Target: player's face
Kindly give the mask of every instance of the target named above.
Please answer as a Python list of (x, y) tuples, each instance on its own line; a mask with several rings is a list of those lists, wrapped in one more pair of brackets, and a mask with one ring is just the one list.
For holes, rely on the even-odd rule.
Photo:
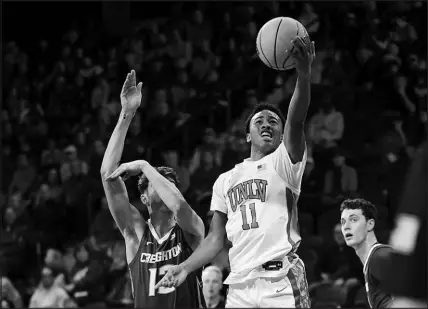
[(282, 138), (282, 122), (278, 115), (271, 111), (267, 110), (263, 110), (253, 116), (250, 125), (250, 132), (247, 136), (247, 141), (256, 146), (262, 149), (265, 153), (269, 153), (273, 151), (280, 145)]
[(204, 274), (202, 279), (203, 283), (203, 293), (205, 297), (211, 297), (215, 296), (219, 294), (222, 287), (222, 283), (220, 275), (217, 272), (213, 271), (209, 271), (205, 273)]
[(144, 204), (148, 207), (149, 211), (149, 213), (156, 212), (156, 211), (169, 210), (168, 209), (159, 196), (153, 186), (149, 183), (146, 191), (141, 195), (141, 199)]
[(341, 219), (341, 227), (342, 233), (345, 239), (346, 244), (351, 247), (358, 246), (366, 240), (368, 232), (372, 231), (374, 226), (373, 220), (366, 220), (363, 214), (361, 209), (346, 209), (342, 212)]

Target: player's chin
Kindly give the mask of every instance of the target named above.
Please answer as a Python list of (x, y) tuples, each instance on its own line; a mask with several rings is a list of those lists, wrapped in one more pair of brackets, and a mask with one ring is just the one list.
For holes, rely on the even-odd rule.
[(277, 143), (277, 139), (273, 137), (261, 137), (259, 143), (264, 147), (275, 147)]
[(351, 247), (355, 245), (356, 244), (354, 239), (350, 238), (345, 238), (345, 241), (346, 245)]

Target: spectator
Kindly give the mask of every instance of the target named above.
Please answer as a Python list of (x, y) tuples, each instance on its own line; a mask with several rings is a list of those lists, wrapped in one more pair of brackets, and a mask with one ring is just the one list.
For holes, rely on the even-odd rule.
[(204, 15), (201, 10), (195, 10), (192, 15), (192, 22), (188, 23), (186, 31), (187, 37), (194, 47), (199, 47), (206, 41), (210, 40), (212, 35), (212, 31), (211, 26), (209, 22), (204, 20)]
[(105, 151), (105, 147), (104, 143), (100, 140), (95, 140), (92, 145), (91, 153), (92, 153), (89, 159), (89, 166), (90, 166), (89, 170), (89, 174), (92, 178), (97, 179), (98, 179), (99, 175), (99, 170), (101, 166), (103, 156)]
[(339, 141), (342, 137), (344, 129), (344, 119), (342, 113), (336, 110), (329, 98), (323, 102), (322, 106), (316, 114), (310, 119), (309, 124), (309, 140), (313, 143), (315, 148), (329, 149), (337, 146)]
[(417, 40), (418, 36), (416, 32), (414, 27), (406, 21), (406, 17), (407, 16), (403, 15), (394, 19), (393, 22), (395, 26), (395, 31), (391, 31), (391, 36), (394, 41), (400, 43), (405, 43), (410, 44)]
[(4, 222), (2, 225), (2, 231), (0, 241), (0, 269), (2, 273), (10, 277), (18, 275), (22, 275), (23, 270), (22, 268), (25, 258), (25, 239), (27, 227), (25, 225), (25, 221), (17, 215), (17, 211), (11, 207), (7, 207), (4, 212)]
[(310, 118), (308, 125), (308, 139), (313, 147), (313, 153), (315, 164), (319, 164), (321, 166), (326, 166), (330, 165), (330, 157), (332, 149), (336, 148), (343, 135), (344, 129), (344, 118), (342, 113), (336, 110), (330, 99), (323, 100), (323, 102), (317, 113)]
[(64, 278), (64, 282), (68, 280), (68, 279), (71, 275), (72, 270), (73, 270), (76, 263), (76, 259), (74, 253), (74, 248), (73, 244), (69, 243), (64, 245), (63, 246), (64, 250), (63, 259), (63, 268), (65, 276)]
[(60, 286), (60, 287), (64, 288), (65, 284), (66, 275), (64, 267), (64, 263), (63, 256), (60, 251), (50, 248), (46, 250), (46, 254), (44, 260), (45, 266), (49, 267), (53, 272), (56, 276), (54, 278), (54, 285)]
[(50, 308), (54, 307), (65, 308), (68, 303), (70, 298), (64, 289), (58, 286), (54, 285), (54, 274), (51, 268), (44, 266), (41, 272), (41, 281), (33, 294), (30, 299), (29, 308)]
[(8, 186), (11, 182), (12, 181), (15, 169), (14, 168), (15, 166), (14, 161), (15, 161), (12, 155), (12, 148), (10, 144), (8, 143), (3, 143), (2, 146), (1, 155), (2, 169), (1, 182), (0, 186), (3, 192), (5, 192), (6, 186)]
[(47, 181), (48, 191), (48, 196), (55, 201), (58, 202), (61, 200), (62, 196), (62, 188), (59, 177), (58, 172), (56, 169), (50, 169), (48, 173)]
[(179, 181), (180, 181), (179, 185), (180, 193), (185, 194), (189, 188), (190, 184), (190, 174), (189, 169), (183, 166), (183, 161), (177, 151), (169, 151), (164, 153), (164, 158), (166, 165), (172, 168), (176, 171)]
[(33, 184), (36, 178), (36, 169), (28, 160), (27, 154), (21, 153), (18, 157), (17, 164), (17, 168), (12, 177), (12, 181), (9, 187), (9, 195), (19, 191), (22, 195), (26, 194)]
[[(52, 189), (46, 184), (42, 184), (35, 198), (33, 209), (33, 216), (34, 226), (38, 233), (38, 241), (44, 250), (45, 249), (53, 246), (55, 247), (60, 245), (65, 235), (66, 209), (60, 199), (60, 195), (56, 196), (57, 192), (52, 192)], [(63, 189), (58, 187), (58, 190)]]
[(73, 145), (68, 145), (64, 151), (65, 159), (60, 168), (61, 180), (63, 182), (67, 181), (72, 175), (77, 176), (83, 174), (87, 174), (88, 168), (87, 163), (79, 158), (77, 152), (77, 148)]
[(194, 95), (194, 90), (190, 88), (189, 81), (188, 72), (184, 69), (180, 69), (177, 73), (177, 78), (176, 82), (174, 82), (171, 88), (172, 98), (173, 103), (176, 110), (181, 110), (185, 109), (185, 105), (181, 106), (182, 105), (180, 104), (185, 102), (190, 98), (193, 93)]
[(185, 42), (182, 38), (181, 34), (180, 34), (179, 30), (174, 30), (172, 33), (172, 38), (169, 43), (167, 48), (167, 52), (169, 56), (170, 57), (174, 60), (183, 59), (186, 64), (189, 63), (192, 58), (192, 46), (189, 42)]
[(202, 275), (203, 290), (203, 294), (207, 308), (225, 308), (225, 303), (220, 293), (222, 286), (223, 279), (222, 276), (222, 271), (216, 266), (209, 266), (203, 270)]
[(218, 149), (216, 139), (217, 139), (216, 132), (211, 128), (206, 128), (203, 137), (203, 144), (195, 149), (190, 162), (189, 171), (191, 175), (200, 167), (201, 163), (201, 155), (203, 151), (211, 151), (214, 155), (215, 164), (219, 166), (221, 165), (222, 154)]
[(340, 224), (336, 224), (333, 229), (333, 236), (334, 242), (323, 247), (323, 249), (320, 255), (319, 266), (320, 275), (323, 283), (330, 283), (336, 286), (341, 287), (348, 291), (353, 290), (364, 281), (362, 269), (362, 264), (345, 243), (343, 237)]
[(343, 151), (337, 149), (333, 158), (334, 167), (328, 171), (325, 175), (324, 184), (323, 198), (323, 202), (330, 205), (340, 203), (343, 199), (350, 198), (355, 198), (357, 194), (358, 184), (358, 180), (356, 171), (353, 167), (349, 166), (346, 162), (346, 157)]
[(0, 297), (2, 301), (2, 308), (6, 308), (4, 307), (3, 306), (3, 301), (5, 301), (5, 305), (6, 303), (9, 309), (11, 304), (12, 306), (13, 304), (13, 308), (23, 308), (23, 302), (22, 298), (20, 294), (11, 281), (6, 277), (2, 277), (0, 278), (1, 282), (1, 289), (2, 293)]
[(197, 196), (201, 196), (210, 191), (215, 180), (219, 172), (219, 168), (216, 164), (212, 152), (208, 151), (203, 151), (201, 154), (201, 163), (200, 167), (193, 172), (191, 176), (191, 184), (198, 184), (193, 187)]
[(96, 256), (87, 243), (84, 243), (75, 248), (75, 257), (77, 262), (71, 274), (72, 274), (69, 284), (64, 287), (74, 298), (79, 305), (86, 305), (98, 303), (103, 301), (104, 289), (104, 268), (100, 261)]
[(49, 167), (53, 165), (58, 165), (58, 168), (62, 160), (63, 155), (59, 149), (57, 148), (55, 140), (51, 139), (49, 139), (47, 143), (47, 148), (42, 151), (41, 159), (41, 163), (42, 167)]
[[(194, 58), (192, 65), (192, 77), (197, 81), (202, 81), (208, 74), (210, 70), (215, 64), (216, 59), (214, 53), (211, 51), (209, 39), (208, 41), (207, 39), (202, 41), (201, 46), (195, 49)], [(198, 86), (201, 87), (201, 85)]]
[(75, 146), (80, 159), (86, 162), (88, 162), (89, 159), (92, 152), (90, 148), (91, 147), (90, 142), (89, 142), (87, 133), (83, 130), (79, 130), (76, 135), (75, 142)]
[(91, 230), (91, 234), (100, 242), (104, 243), (110, 240), (115, 239), (120, 235), (117, 234), (118, 232), (116, 225), (111, 215), (110, 211), (108, 207), (107, 201), (105, 196), (102, 196), (100, 202), (101, 208), (96, 215), (92, 223)]

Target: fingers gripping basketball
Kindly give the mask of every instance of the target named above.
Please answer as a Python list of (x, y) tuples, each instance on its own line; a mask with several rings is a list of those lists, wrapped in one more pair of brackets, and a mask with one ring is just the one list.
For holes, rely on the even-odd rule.
[(277, 17), (265, 23), (259, 31), (256, 42), (257, 52), (259, 57), (265, 65), (273, 69), (282, 71), (294, 68), (294, 61), (291, 56), (294, 47), (291, 41), (297, 36), (302, 37), (305, 41), (310, 39), (304, 26), (296, 20), (288, 17)]

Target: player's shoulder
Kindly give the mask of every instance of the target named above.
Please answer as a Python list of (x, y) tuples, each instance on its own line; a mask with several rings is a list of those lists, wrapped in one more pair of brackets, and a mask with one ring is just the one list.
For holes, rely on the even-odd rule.
[(387, 244), (379, 244), (375, 249), (373, 252), (374, 255), (380, 255), (387, 254), (393, 251), (393, 247)]
[(392, 252), (393, 252), (393, 248), (390, 246), (386, 244), (378, 244), (373, 250), (371, 255), (370, 258), (370, 259), (372, 263), (374, 262), (376, 263), (377, 261), (382, 262), (383, 259), (387, 259)]
[(224, 185), (226, 181), (230, 180), (230, 179), (232, 176), (235, 169), (239, 164), (233, 168), (227, 171), (220, 174), (217, 178), (215, 182), (215, 184), (220, 185)]

